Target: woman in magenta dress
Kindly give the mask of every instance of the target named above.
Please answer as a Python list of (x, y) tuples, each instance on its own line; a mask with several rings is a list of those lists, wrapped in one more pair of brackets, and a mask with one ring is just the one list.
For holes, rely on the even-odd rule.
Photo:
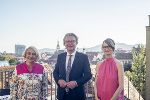
[(116, 59), (113, 55), (115, 48), (115, 43), (112, 39), (108, 38), (109, 39), (104, 40), (102, 46), (102, 50), (104, 53), (104, 57), (103, 61), (98, 62), (97, 65), (96, 71), (95, 88), (95, 99), (98, 100), (123, 100), (124, 96), (123, 92), (124, 90), (124, 73), (122, 64)]
[(47, 99), (48, 89), (47, 91), (48, 87), (47, 74), (45, 73), (44, 68), (43, 66), (35, 62), (38, 60), (39, 56), (39, 54), (36, 48), (32, 46), (31, 46), (26, 49), (24, 54), (25, 62), (22, 63), (16, 66), (16, 68), (12, 76), (12, 78), (10, 82), (10, 99), (13, 100), (45, 100)]

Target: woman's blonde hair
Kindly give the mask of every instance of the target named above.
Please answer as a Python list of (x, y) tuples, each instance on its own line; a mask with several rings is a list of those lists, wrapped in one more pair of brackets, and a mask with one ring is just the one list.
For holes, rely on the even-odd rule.
[(40, 60), (39, 59), (39, 53), (37, 49), (33, 46), (29, 46), (28, 49), (27, 47), (23, 54), (23, 57), (26, 58), (26, 54), (29, 49), (33, 50), (35, 52), (36, 56), (36, 61)]

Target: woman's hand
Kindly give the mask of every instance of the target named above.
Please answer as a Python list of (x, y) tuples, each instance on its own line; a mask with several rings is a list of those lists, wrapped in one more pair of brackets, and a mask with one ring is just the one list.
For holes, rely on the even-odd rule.
[(116, 100), (116, 99), (112, 97), (110, 100)]
[(101, 100), (96, 96), (95, 96), (95, 100)]

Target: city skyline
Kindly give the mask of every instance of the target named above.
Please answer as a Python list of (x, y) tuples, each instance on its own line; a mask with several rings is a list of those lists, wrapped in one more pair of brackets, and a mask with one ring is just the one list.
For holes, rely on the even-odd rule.
[(124, 43), (129, 45), (140, 44), (140, 43), (145, 44), (146, 42), (146, 30), (145, 26), (148, 26), (148, 15), (150, 15), (150, 6), (149, 8), (150, 1), (148, 0), (139, 1), (133, 0), (132, 1), (128, 0), (123, 1), (117, 0), (112, 1), (108, 0), (102, 1), (104, 0), (93, 0), (95, 1), (88, 0), (84, 0), (80, 1), (80, 0), (73, 1), (67, 0), (57, 1), (46, 0), (42, 1), (38, 0), (28, 0), (22, 1), (16, 0), (10, 1), (12, 0), (2, 0), (0, 3), (0, 14), (1, 12), (0, 21), (0, 33), (1, 37), (0, 42), (0, 52), (6, 51), (7, 52), (14, 52), (15, 48), (15, 44), (19, 44), (28, 46), (33, 45), (39, 49), (46, 48), (56, 49), (57, 42), (59, 40), (60, 48), (64, 48), (63, 43), (63, 37), (66, 33), (71, 32), (75, 33), (79, 38), (79, 43), (77, 46), (80, 48), (89, 48), (101, 44), (104, 39), (109, 38), (114, 39), (116, 43)]

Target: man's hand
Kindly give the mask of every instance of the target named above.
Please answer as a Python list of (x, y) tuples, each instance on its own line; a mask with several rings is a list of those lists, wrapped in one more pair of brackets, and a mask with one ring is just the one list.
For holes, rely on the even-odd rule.
[(61, 88), (65, 88), (66, 86), (66, 81), (62, 80), (59, 80), (58, 83)]
[(72, 89), (78, 86), (76, 81), (69, 81), (71, 82), (67, 82), (67, 88), (68, 86), (71, 90)]

